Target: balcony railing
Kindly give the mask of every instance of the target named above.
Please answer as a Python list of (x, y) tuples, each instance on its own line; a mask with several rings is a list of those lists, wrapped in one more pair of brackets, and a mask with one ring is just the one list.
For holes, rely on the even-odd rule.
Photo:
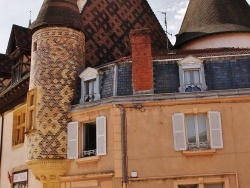
[(96, 148), (95, 150), (91, 150), (83, 151), (83, 155), (81, 156), (85, 157), (94, 156), (96, 155)]
[(199, 144), (195, 143), (188, 143), (188, 149), (191, 150), (203, 150), (201, 149), (205, 150), (203, 149), (209, 149), (209, 145), (208, 141), (204, 141), (206, 142), (199, 142)]

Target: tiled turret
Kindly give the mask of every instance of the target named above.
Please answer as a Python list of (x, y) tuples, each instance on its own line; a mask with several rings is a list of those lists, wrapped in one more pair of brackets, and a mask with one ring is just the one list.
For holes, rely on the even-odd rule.
[[(36, 21), (31, 25), (32, 33), (32, 57), (30, 79), (30, 90), (27, 101), (28, 109), (27, 107), (28, 122), (30, 125), (27, 135), (29, 144), (28, 147), (28, 163), (29, 167), (38, 179), (44, 183), (44, 187), (59, 187), (58, 177), (66, 171), (67, 163), (66, 157), (67, 149), (67, 131), (66, 127), (71, 118), (69, 113), (71, 104), (75, 94), (76, 86), (76, 81), (79, 71), (83, 69), (84, 65), (84, 45), (85, 37), (82, 31), (82, 23), (76, 0), (67, 1), (65, 0), (58, 1), (50, 0), (45, 0)], [(38, 170), (42, 165), (47, 167), (42, 170)], [(53, 172), (59, 172), (56, 174)]]

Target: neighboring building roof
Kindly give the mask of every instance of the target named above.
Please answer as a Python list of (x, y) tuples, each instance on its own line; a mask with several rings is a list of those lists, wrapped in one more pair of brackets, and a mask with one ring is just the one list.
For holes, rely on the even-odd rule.
[(10, 78), (11, 76), (11, 70), (12, 64), (11, 59), (7, 56), (9, 55), (1, 54), (0, 55), (0, 78)]
[[(82, 15), (84, 30), (86, 37), (86, 43), (85, 47), (86, 51), (86, 66), (90, 66), (95, 67), (131, 54), (129, 34), (131, 30), (136, 29), (148, 28), (151, 30), (152, 40), (152, 50), (161, 49), (167, 49), (166, 40), (166, 35), (160, 24), (146, 0), (137, 0), (123, 1), (111, 0), (107, 1), (99, 0), (88, 0), (85, 5), (81, 13)], [(173, 47), (169, 41), (169, 48)]]
[(32, 24), (30, 27), (32, 30), (32, 32), (40, 28), (48, 26), (62, 26), (72, 28), (78, 30), (83, 30), (83, 27), (81, 18), (77, 4), (77, 0), (66, 1), (68, 0), (44, 0), (43, 4), (41, 8), (37, 18)]
[(175, 46), (177, 48), (183, 44), (201, 37), (204, 37), (209, 35), (221, 33), (236, 32), (250, 32), (250, 15), (249, 17), (250, 8), (249, 4), (244, 0), (190, 0), (188, 8), (184, 19), (179, 33), (177, 36), (177, 40)]
[(6, 54), (9, 54), (13, 52), (17, 47), (26, 49), (30, 49), (31, 48), (31, 44), (30, 29), (16, 25), (13, 25), (12, 28), (11, 34), (9, 39), (8, 46), (6, 52)]
[(6, 89), (0, 93), (0, 114), (8, 110), (9, 110), (22, 102), (24, 102), (26, 98), (27, 93), (29, 89), (29, 74), (26, 74), (22, 79), (10, 86)]
[(208, 49), (195, 49), (189, 50), (183, 49), (179, 49), (168, 51), (159, 51), (153, 54), (153, 60), (162, 59), (179, 59), (184, 58), (188, 56), (201, 57), (223, 56), (235, 56), (240, 55), (245, 56), (243, 55), (249, 56), (250, 54), (250, 48), (212, 48)]

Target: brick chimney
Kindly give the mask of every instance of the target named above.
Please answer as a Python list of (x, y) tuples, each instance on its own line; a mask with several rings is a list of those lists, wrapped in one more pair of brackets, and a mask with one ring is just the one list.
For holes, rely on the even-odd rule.
[(132, 30), (130, 33), (130, 39), (132, 51), (132, 72), (133, 88), (134, 94), (142, 94), (153, 93), (154, 90), (153, 75), (152, 52), (151, 47), (151, 34), (150, 29), (145, 28), (147, 29), (140, 29)]

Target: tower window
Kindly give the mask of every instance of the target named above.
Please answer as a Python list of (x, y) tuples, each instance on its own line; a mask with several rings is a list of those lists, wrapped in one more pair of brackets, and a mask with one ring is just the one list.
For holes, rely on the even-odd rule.
[(33, 52), (37, 51), (38, 45), (37, 46), (37, 42), (36, 40), (33, 44)]
[(31, 130), (35, 129), (36, 123), (36, 106), (37, 92), (36, 88), (31, 90), (30, 90), (27, 95), (27, 117), (26, 128), (26, 132), (30, 131)]

